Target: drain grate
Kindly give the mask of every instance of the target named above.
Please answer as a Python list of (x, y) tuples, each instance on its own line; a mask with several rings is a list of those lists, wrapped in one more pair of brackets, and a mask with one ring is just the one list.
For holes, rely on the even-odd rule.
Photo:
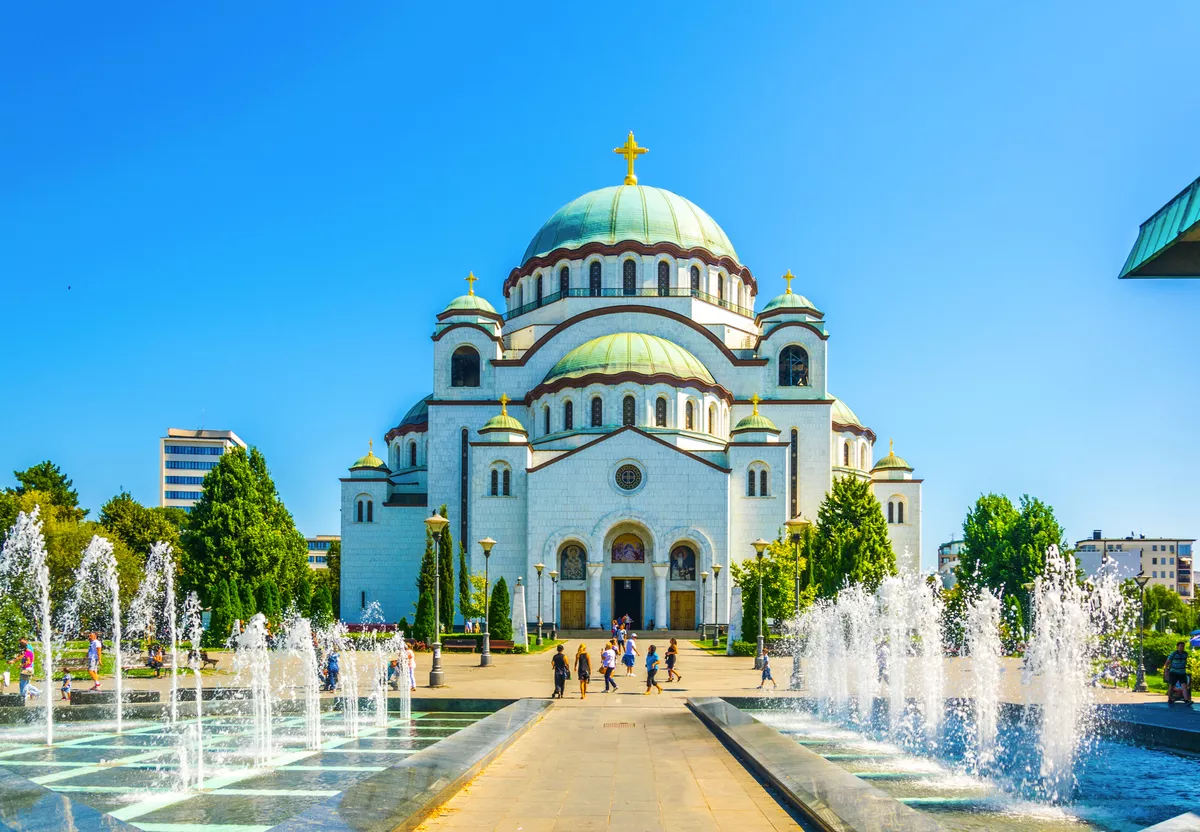
[(615, 723), (607, 723), (603, 724), (603, 728), (629, 728), (636, 727), (636, 723), (628, 722), (619, 722)]

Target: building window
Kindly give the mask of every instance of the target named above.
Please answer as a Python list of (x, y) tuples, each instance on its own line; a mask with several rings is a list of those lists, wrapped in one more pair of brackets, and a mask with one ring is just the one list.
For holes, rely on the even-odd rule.
[(690, 430), (694, 429), (694, 404), (689, 400), (685, 406), (685, 429)]
[(747, 477), (747, 497), (756, 497), (756, 473), (753, 469), (749, 469)]
[(655, 409), (655, 423), (657, 427), (666, 427), (667, 421), (667, 402), (664, 397), (660, 397), (656, 400)]
[(897, 524), (904, 524), (904, 505), (903, 501), (898, 501), (896, 505), (897, 505)]
[(503, 496), (511, 496), (511, 473), (509, 469), (505, 468), (502, 473), (502, 490)]
[(859, 460), (859, 468), (866, 471), (868, 467), (867, 464), (866, 448), (865, 445), (860, 447)]
[(895, 508), (893, 502), (889, 501), (887, 513), (888, 513), (888, 518), (887, 522), (890, 524), (894, 524), (895, 520)]
[(633, 396), (627, 396), (623, 398), (622, 407), (622, 424), (626, 426), (630, 426), (635, 424), (635, 412), (636, 404)]
[(573, 430), (573, 402), (567, 401), (564, 405), (564, 430)]
[(205, 477), (191, 476), (169, 476), (165, 476), (165, 483), (171, 485), (202, 485)]
[(780, 352), (779, 361), (779, 386), (807, 386), (809, 382), (809, 360), (807, 352), (802, 347), (795, 345), (789, 345)]
[(592, 262), (589, 267), (589, 294), (593, 297), (599, 297), (601, 294), (601, 264), (598, 260)]
[(168, 469), (187, 470), (211, 470), (219, 463), (213, 462), (204, 462), (185, 460), (167, 460), (164, 466)]
[(725, 280), (724, 275), (718, 274), (717, 281), (717, 287), (718, 301), (723, 301), (725, 292), (724, 290)]
[(711, 435), (716, 435), (716, 406), (710, 403), (708, 410), (708, 433)]
[(364, 501), (360, 500), (357, 503), (357, 508), (356, 521), (360, 523), (364, 521)]
[(199, 500), (202, 496), (203, 492), (199, 491), (164, 491), (165, 499), (184, 500)]
[(543, 298), (543, 276), (539, 273), (536, 277), (536, 302), (539, 307), (542, 304)]
[(659, 296), (666, 296), (669, 294), (670, 274), (670, 267), (667, 261), (659, 261), (657, 268), (657, 272), (658, 292)]
[(568, 266), (562, 266), (559, 272), (559, 291), (562, 297), (567, 297), (569, 293), (569, 287), (570, 281), (569, 274), (570, 274)]
[(1152, 545), (1152, 551), (1157, 551), (1158, 549), (1157, 545)]
[(514, 299), (515, 301), (514, 306), (519, 309), (522, 304), (522, 288), (519, 282), (514, 291)]
[(451, 387), (480, 387), (480, 356), (472, 347), (464, 345), (457, 348), (451, 356)]
[(690, 288), (692, 292), (698, 292), (700, 288), (700, 269), (696, 266), (692, 266), (690, 269)]
[(544, 418), (544, 434), (548, 435), (551, 431), (551, 418), (549, 406), (544, 406), (543, 410)]
[(769, 472), (765, 468), (760, 470), (759, 477), (760, 475), (760, 486), (759, 490), (760, 496), (765, 497), (769, 496)]
[(497, 469), (493, 468), (490, 475), (490, 496), (499, 496), (499, 472)]
[(848, 442), (843, 444), (843, 467), (850, 467), (850, 445)]
[(417, 448), (415, 442), (411, 442), (409, 445), (409, 467), (416, 467), (417, 463)]
[(617, 471), (615, 477), (615, 481), (620, 488), (627, 491), (632, 491), (638, 488), (642, 481), (642, 475), (641, 470), (636, 466), (631, 464), (621, 465)]
[(361, 608), (366, 608), (365, 590), (361, 592), (360, 602)]
[(603, 424), (603, 406), (601, 398), (597, 396), (592, 398), (591, 403), (591, 427), (601, 427)]
[(210, 455), (222, 455), (224, 452), (224, 448), (219, 446), (193, 446), (169, 445), (164, 447), (164, 453), (169, 454)]
[(623, 262), (623, 293), (627, 296), (631, 296), (636, 294), (636, 286), (637, 272), (635, 260), (628, 259)]
[(367, 522), (369, 523), (373, 522), (373, 501), (368, 499), (367, 504)]

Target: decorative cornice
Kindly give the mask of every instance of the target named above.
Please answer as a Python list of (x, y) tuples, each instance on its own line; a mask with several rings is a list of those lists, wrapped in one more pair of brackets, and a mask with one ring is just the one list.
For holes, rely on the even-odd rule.
[(437, 321), (442, 321), (452, 317), (463, 316), (469, 316), (484, 317), (495, 320), (499, 324), (503, 325), (503, 317), (498, 313), (485, 310), (472, 310), (460, 309), (458, 310), (447, 310), (440, 313), (436, 316)]
[(860, 436), (865, 436), (869, 438), (873, 444), (877, 440), (877, 436), (871, 429), (861, 426), (837, 422), (835, 421), (831, 423), (834, 430), (841, 430), (850, 432)]
[(899, 479), (876, 478), (872, 476), (870, 480), (872, 484), (876, 484), (889, 483), (893, 484), (916, 483), (922, 483), (924, 482), (923, 478)]
[(431, 336), (431, 340), (437, 342), (449, 332), (458, 328), (474, 328), (479, 330), (485, 334), (489, 339), (502, 346), (503, 344), (502, 337), (490, 332), (486, 327), (474, 322), (459, 321), (449, 325)]
[(533, 355), (558, 334), (583, 320), (607, 315), (636, 313), (654, 315), (671, 319), (694, 330), (708, 339), (723, 353), (733, 366), (747, 367), (768, 365), (768, 359), (740, 359), (711, 331), (682, 314), (669, 310), (643, 305), (629, 305), (617, 307), (606, 307), (584, 311), (556, 325), (543, 335), (517, 359), (491, 359), (492, 365), (497, 367), (510, 366), (516, 367), (524, 366)]
[[(758, 403), (760, 406), (773, 405), (832, 405), (835, 399), (759, 399)], [(753, 405), (752, 399), (738, 399), (733, 402), (734, 405)]]
[(662, 445), (716, 470), (727, 474), (731, 473), (732, 469), (723, 467), (702, 457), (678, 447), (634, 426), (623, 426), (592, 441), (565, 452), (554, 458), (538, 465), (527, 468), (526, 473), (532, 473), (537, 472), (579, 452), (597, 445), (621, 434), (630, 431)]
[(777, 332), (783, 329), (791, 327), (800, 327), (808, 329), (815, 333), (820, 340), (828, 340), (829, 335), (812, 323), (807, 321), (786, 321), (775, 326), (764, 334), (758, 336), (754, 349), (757, 351), (762, 342), (772, 336)]
[(631, 253), (642, 255), (666, 254), (679, 259), (698, 259), (709, 265), (725, 269), (730, 274), (739, 276), (751, 289), (753, 296), (758, 294), (757, 283), (749, 269), (727, 256), (715, 257), (713, 253), (702, 247), (683, 248), (674, 243), (664, 242), (648, 244), (630, 240), (612, 244), (592, 242), (577, 248), (560, 247), (540, 256), (531, 259), (521, 266), (514, 268), (504, 282), (502, 290), (506, 298), (517, 281), (542, 268), (557, 265), (560, 261), (583, 259), (596, 254), (607, 255), (617, 255)]
[(389, 443), (395, 438), (410, 433), (423, 433), (428, 431), (428, 423), (401, 425), (393, 428), (385, 434), (385, 442)]
[(732, 403), (733, 397), (731, 393), (719, 384), (711, 384), (695, 379), (685, 379), (670, 373), (662, 373), (648, 374), (635, 371), (626, 371), (613, 374), (601, 372), (590, 373), (580, 377), (561, 377), (553, 381), (540, 383), (528, 393), (525, 403), (530, 404), (539, 397), (563, 389), (580, 389), (592, 384), (600, 384), (613, 386), (629, 381), (633, 381), (648, 385), (655, 384), (666, 384), (678, 387), (690, 387), (711, 393), (721, 398), (728, 404)]
[(367, 478), (347, 477), (339, 478), (339, 482), (352, 482), (361, 483), (376, 482), (389, 483), (391, 482), (390, 477), (380, 478)]
[(755, 319), (757, 323), (763, 319), (783, 314), (809, 314), (823, 320), (824, 315), (821, 311), (811, 307), (789, 307), (783, 306), (761, 312), (757, 314)]
[(530, 445), (529, 440), (517, 440), (519, 441), (501, 442), (489, 442), (469, 441), (468, 445), (472, 447), (489, 447), (493, 448), (516, 447), (526, 447)]

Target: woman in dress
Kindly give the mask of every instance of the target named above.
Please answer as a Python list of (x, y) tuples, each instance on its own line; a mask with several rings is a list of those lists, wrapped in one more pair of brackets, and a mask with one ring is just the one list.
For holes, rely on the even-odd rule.
[(569, 675), (569, 666), (563, 652), (563, 645), (559, 644), (552, 658), (552, 664), (555, 689), (551, 698), (563, 698), (565, 682)]
[(587, 688), (590, 677), (590, 658), (585, 645), (580, 643), (575, 659), (575, 666), (581, 693), (581, 699), (585, 699), (587, 694)]
[(667, 681), (671, 682), (682, 679), (682, 675), (677, 673), (674, 669), (677, 661), (678, 653), (677, 638), (671, 638), (666, 653), (666, 666), (668, 670), (668, 677)]

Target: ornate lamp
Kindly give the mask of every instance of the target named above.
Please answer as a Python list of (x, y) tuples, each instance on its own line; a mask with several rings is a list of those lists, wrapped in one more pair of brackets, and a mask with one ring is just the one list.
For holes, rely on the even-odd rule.
[(442, 548), (441, 532), (450, 522), (436, 512), (424, 521), (437, 546), (437, 555), (435, 559), (435, 604), (434, 608), (435, 622), (435, 630), (433, 648), (433, 656), (429, 679), (429, 686), (435, 688), (444, 686), (444, 674), (441, 661), (441, 652), (440, 631), (442, 624), (440, 620), (440, 563)]
[[(800, 573), (800, 560), (805, 537), (811, 527), (811, 523), (798, 514), (784, 523), (795, 549), (794, 577), (795, 591), (794, 614), (798, 620), (800, 613), (801, 580)], [(799, 649), (793, 649), (793, 661), (791, 683), (791, 688), (795, 690), (803, 689), (804, 684), (800, 664)]]
[(548, 574), (552, 581), (552, 607), (551, 640), (557, 640), (557, 608), (556, 604), (557, 586), (559, 575), (559, 571), (552, 570)]
[(1144, 600), (1145, 588), (1150, 579), (1143, 571), (1133, 578), (1139, 586), (1139, 606), (1138, 615), (1139, 631), (1138, 660), (1136, 680), (1134, 692), (1146, 692), (1148, 688), (1145, 681), (1145, 672), (1143, 658), (1144, 630)]
[(713, 643), (715, 647), (719, 637), (720, 618), (719, 611), (719, 576), (724, 565), (715, 562), (712, 566), (714, 581), (714, 626)]
[(706, 622), (707, 598), (706, 582), (709, 575), (708, 571), (703, 571), (699, 574), (702, 580), (701, 615), (700, 629), (702, 639)]
[(482, 639), (480, 667), (491, 666), (490, 641), (490, 605), (489, 596), (490, 588), (489, 565), (492, 548), (496, 545), (496, 541), (488, 537), (477, 541), (483, 551), (485, 559), (485, 628)]
[(758, 614), (757, 620), (758, 624), (758, 632), (756, 648), (756, 654), (754, 668), (761, 671), (765, 641), (763, 629), (763, 580), (761, 564), (766, 548), (770, 545), (768, 541), (760, 538), (752, 542), (756, 554), (759, 570)]
[(543, 636), (542, 603), (542, 577), (545, 567), (544, 563), (540, 562), (534, 565), (538, 575), (538, 594), (537, 617), (537, 628), (536, 645), (540, 647), (543, 643)]

